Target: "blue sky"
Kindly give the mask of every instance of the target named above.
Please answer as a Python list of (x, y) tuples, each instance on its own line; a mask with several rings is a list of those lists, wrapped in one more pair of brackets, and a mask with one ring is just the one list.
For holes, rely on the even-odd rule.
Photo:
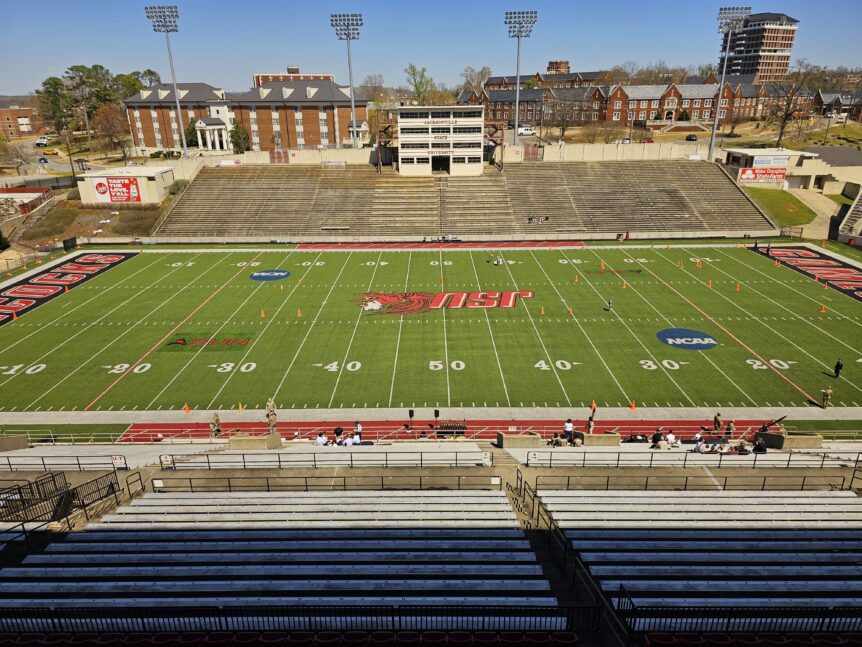
[[(718, 7), (729, 3), (707, 0), (655, 3), (617, 1), (613, 3), (573, 0), (505, 2), (494, 0), (403, 0), (335, 2), (298, 2), (294, 0), (179, 0), (180, 31), (172, 40), (179, 81), (203, 81), (230, 91), (248, 89), (253, 72), (282, 71), (288, 64), (300, 66), (304, 72), (334, 72), (338, 81), (347, 84), (345, 43), (337, 41), (329, 24), (330, 12), (362, 11), (366, 25), (353, 49), (355, 83), (372, 73), (382, 74), (387, 85), (404, 84), (403, 68), (410, 62), (426, 67), (433, 79), (454, 85), (464, 67), (489, 65), (496, 74), (515, 73), (515, 48), (502, 22), (504, 10), (537, 9), (540, 21), (522, 49), (522, 71), (543, 71), (549, 59), (569, 59), (573, 70), (597, 70), (630, 60), (645, 64), (661, 59), (670, 65), (691, 65), (718, 60), (719, 39), (714, 21)], [(143, 12), (144, 1), (118, 0), (11, 2), (4, 0), (2, 37), (0, 41), (0, 94), (25, 94), (39, 87), (45, 76), (60, 75), (70, 64), (103, 64), (116, 73), (150, 67), (170, 78), (163, 37), (152, 32)], [(801, 21), (793, 56), (820, 65), (862, 66), (859, 27), (862, 22), (862, 0), (772, 0), (766, 4), (753, 4), (754, 11), (781, 11)]]

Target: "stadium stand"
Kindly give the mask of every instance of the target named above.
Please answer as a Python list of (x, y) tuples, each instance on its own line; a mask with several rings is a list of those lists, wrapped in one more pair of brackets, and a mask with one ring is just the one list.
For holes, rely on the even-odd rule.
[[(439, 621), (448, 630), (468, 628), (483, 608), (510, 611), (497, 614), (502, 625), (495, 627), (493, 617), (483, 618), (483, 629), (505, 629), (520, 612), (530, 616), (531, 629), (566, 630), (566, 620), (504, 493), (497, 491), (431, 491), (263, 492), (147, 494), (84, 529), (49, 544), (43, 552), (30, 554), (18, 565), (0, 570), (0, 606), (9, 609), (53, 608), (66, 610), (100, 608), (116, 610), (115, 630), (123, 631), (123, 610), (180, 608), (241, 607), (244, 618), (255, 614), (249, 609), (263, 605), (289, 607), (301, 614), (304, 607), (326, 607), (322, 628), (350, 629), (352, 607), (363, 611), (354, 628), (368, 629), (368, 617), (379, 613), (381, 629), (393, 607), (420, 605), (440, 608), (438, 621), (425, 617), (420, 624)], [(461, 627), (443, 608), (468, 608)], [(0, 631), (9, 630), (0, 614)], [(77, 630), (88, 630), (83, 620)]]
[(594, 579), (634, 631), (717, 631), (733, 627), (738, 631), (797, 631), (803, 621), (812, 618), (831, 631), (853, 631), (858, 625), (858, 608), (862, 603), (862, 500), (851, 491), (675, 491), (627, 492), (539, 490), (543, 507)]
[(503, 174), (489, 169), (480, 177), (407, 178), (387, 169), (380, 175), (371, 167), (336, 169), (282, 165), (203, 169), (155, 232), (157, 236), (173, 237), (184, 236), (302, 236), (306, 237), (365, 236), (374, 239), (397, 236), (441, 236), (524, 235), (546, 236), (661, 232), (715, 233), (768, 232), (776, 229), (719, 167), (705, 162), (676, 160), (624, 162), (537, 162), (506, 165)]

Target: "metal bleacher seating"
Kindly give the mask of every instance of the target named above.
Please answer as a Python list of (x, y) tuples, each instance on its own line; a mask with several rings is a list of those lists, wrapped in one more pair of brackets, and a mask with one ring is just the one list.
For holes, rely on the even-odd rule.
[(372, 166), (325, 169), (309, 166), (269, 165), (203, 169), (155, 232), (159, 236), (307, 237), (364, 236), (375, 238), (406, 236), (436, 237), (450, 235), (465, 237), (499, 234), (549, 236), (631, 232), (689, 232), (693, 233), (771, 231), (774, 227), (719, 167), (702, 161), (671, 160), (665, 161), (607, 162), (534, 162), (506, 164), (503, 173), (489, 169), (479, 177), (405, 177), (388, 168), (379, 175)]
[[(0, 607), (81, 609), (96, 606), (109, 609), (242, 607), (246, 617), (253, 606), (304, 607), (330, 607), (327, 615), (340, 630), (350, 629), (350, 614), (336, 608), (363, 607), (366, 620), (376, 606), (384, 617), (395, 607), (415, 605), (455, 608), (507, 608), (555, 609), (558, 604), (503, 491), (435, 491), (397, 491), (148, 493), (84, 529), (49, 544), (43, 552), (28, 555), (20, 565), (0, 570)], [(551, 613), (535, 629), (565, 629), (564, 616)], [(441, 629), (458, 629), (450, 617), (441, 612)], [(493, 619), (486, 619), (485, 628), (494, 630)]]
[(828, 617), (835, 631), (856, 630), (830, 613), (820, 616), (824, 609), (857, 608), (862, 604), (862, 499), (850, 491), (635, 491), (539, 490), (542, 504), (594, 579), (618, 609), (626, 610), (632, 629), (638, 631), (717, 630), (720, 616), (745, 618), (747, 631), (780, 631), (798, 616)]

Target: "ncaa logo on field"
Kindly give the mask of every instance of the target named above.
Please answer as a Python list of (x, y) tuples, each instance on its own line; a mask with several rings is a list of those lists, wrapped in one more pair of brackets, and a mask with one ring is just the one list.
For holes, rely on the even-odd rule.
[(708, 350), (717, 345), (716, 340), (711, 336), (705, 332), (683, 328), (672, 328), (660, 330), (656, 334), (657, 338), (662, 342), (672, 347), (687, 350)]
[(290, 276), (290, 272), (285, 270), (263, 270), (254, 272), (250, 276), (251, 279), (257, 281), (273, 281), (287, 278)]

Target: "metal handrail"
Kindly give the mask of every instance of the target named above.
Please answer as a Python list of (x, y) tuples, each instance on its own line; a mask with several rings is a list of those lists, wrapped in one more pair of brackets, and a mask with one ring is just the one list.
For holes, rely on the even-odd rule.
[[(734, 467), (752, 467), (786, 468), (795, 467), (817, 468), (836, 467), (827, 464), (827, 460), (850, 462), (855, 465), (859, 464), (862, 453), (857, 453), (852, 458), (842, 458), (827, 450), (820, 452), (756, 453), (751, 451), (747, 454), (725, 453), (699, 453), (693, 452), (659, 453), (655, 451), (648, 453), (649, 459), (645, 460), (646, 454), (641, 452), (585, 451), (581, 453), (547, 450), (531, 451), (527, 453), (526, 467), (533, 467), (699, 467), (703, 466), (720, 467), (727, 463)], [(709, 458), (718, 458), (717, 463)]]
[(320, 476), (204, 477), (170, 477), (150, 480), (151, 489), (156, 492), (293, 491), (309, 492), (316, 491), (383, 490), (395, 489), (408, 490), (427, 490), (431, 489), (470, 490), (502, 490), (502, 478), (492, 475), (484, 476), (455, 474), (436, 476), (414, 475), (393, 476), (387, 475), (352, 476)]
[[(281, 469), (296, 467), (310, 467), (314, 468), (338, 466), (351, 467), (416, 467), (437, 466), (460, 467), (493, 467), (493, 454), (489, 452), (424, 452), (420, 451), (408, 452), (363, 451), (358, 452), (346, 451), (342, 453), (300, 452), (264, 454), (211, 454), (185, 455), (164, 454), (158, 457), (161, 469), (240, 469), (258, 468)], [(418, 453), (418, 464), (414, 458)], [(337, 462), (332, 459), (337, 456)]]

